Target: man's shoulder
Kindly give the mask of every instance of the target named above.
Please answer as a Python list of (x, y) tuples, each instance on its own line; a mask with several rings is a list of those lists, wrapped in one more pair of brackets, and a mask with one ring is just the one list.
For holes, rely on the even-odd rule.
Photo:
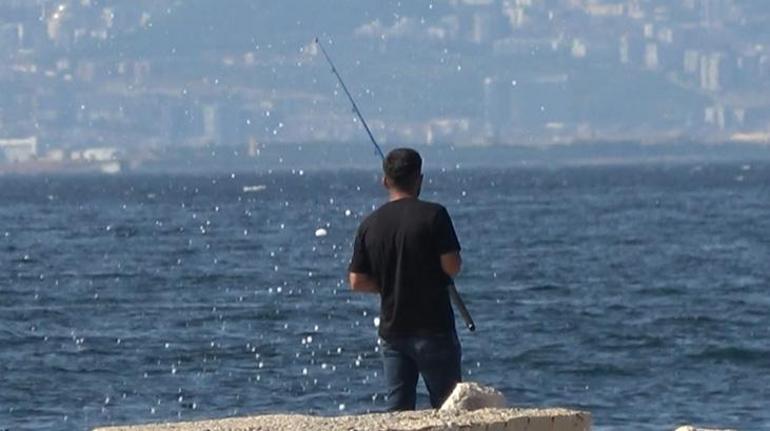
[(441, 204), (436, 202), (423, 200), (417, 200), (421, 203), (427, 208), (428, 208), (435, 211), (446, 211), (446, 208)]
[(405, 199), (403, 200), (388, 202), (380, 206), (364, 218), (360, 225), (362, 229), (381, 221), (386, 222), (394, 216), (399, 217), (395, 214), (404, 214), (403, 209), (408, 208), (407, 212), (413, 215), (417, 212), (427, 216), (431, 218), (442, 212), (446, 212), (446, 208), (442, 205), (435, 202), (418, 199)]
[(441, 204), (436, 202), (423, 200), (417, 200), (417, 204), (421, 211), (434, 218), (437, 214), (448, 213), (445, 207)]

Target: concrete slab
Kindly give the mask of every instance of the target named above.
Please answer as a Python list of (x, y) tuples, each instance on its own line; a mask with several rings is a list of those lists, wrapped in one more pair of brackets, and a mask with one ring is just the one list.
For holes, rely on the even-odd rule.
[(561, 409), (483, 409), (474, 411), (446, 412), (431, 410), (411, 412), (372, 414), (353, 416), (327, 417), (282, 414), (190, 422), (118, 427), (98, 428), (93, 431), (343, 431), (529, 431), (591, 431), (591, 413)]
[(682, 426), (678, 428), (674, 431), (737, 431), (733, 429), (724, 429), (702, 428), (697, 428), (693, 426)]

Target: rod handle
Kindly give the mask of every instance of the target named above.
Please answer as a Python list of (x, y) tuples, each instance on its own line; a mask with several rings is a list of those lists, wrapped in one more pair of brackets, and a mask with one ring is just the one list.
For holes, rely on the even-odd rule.
[(474, 332), (476, 328), (476, 326), (460, 295), (453, 282), (448, 287), (450, 298), (452, 302), (455, 306), (459, 312), (465, 324), (469, 331)]

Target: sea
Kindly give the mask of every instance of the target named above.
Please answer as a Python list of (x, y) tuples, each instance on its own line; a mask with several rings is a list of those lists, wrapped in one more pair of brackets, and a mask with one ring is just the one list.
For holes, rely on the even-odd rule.
[[(345, 280), (356, 225), (386, 198), (376, 170), (292, 170), (256, 172), (0, 178), (0, 430), (86, 430), (100, 426), (195, 420), (283, 412), (326, 415), (378, 412), (385, 407), (377, 333), (378, 297), (350, 292)], [(452, 216), (462, 245), (465, 266), (456, 283), (478, 327), (474, 333), (457, 324), (463, 348), (463, 379), (497, 387), (514, 407), (558, 406), (591, 411), (596, 430), (671, 430), (682, 424), (757, 430), (770, 426), (770, 162), (730, 162), (516, 167), (455, 167), (427, 170), (422, 198), (444, 204)], [(429, 407), (424, 389), (420, 386), (419, 408)]]

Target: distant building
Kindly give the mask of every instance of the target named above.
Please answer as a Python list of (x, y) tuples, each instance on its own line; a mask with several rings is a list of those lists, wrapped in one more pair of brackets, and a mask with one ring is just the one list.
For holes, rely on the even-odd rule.
[(644, 19), (646, 15), (639, 0), (628, 0), (627, 15), (631, 18), (636, 20), (640, 20)]
[(220, 131), (220, 113), (218, 107), (214, 105), (205, 105), (202, 107), (203, 139), (208, 143), (218, 143)]
[(619, 59), (621, 64), (630, 64), (630, 47), (628, 35), (622, 35), (619, 41)]
[(586, 13), (593, 16), (611, 17), (619, 17), (624, 15), (625, 11), (625, 6), (622, 4), (612, 4), (594, 3), (590, 3), (585, 6)]
[(650, 39), (654, 38), (655, 34), (655, 31), (654, 24), (650, 23), (646, 23), (643, 27), (643, 31), (645, 39)]
[(724, 20), (729, 18), (732, 14), (734, 7), (734, 0), (700, 0), (700, 5), (701, 24), (705, 27), (709, 28), (721, 26)]
[(506, 16), (509, 25), (512, 30), (516, 30), (522, 28), (527, 20), (527, 16), (524, 7), (515, 7), (510, 4), (504, 4), (502, 11), (504, 16)]
[(721, 105), (707, 106), (704, 111), (704, 122), (709, 125), (711, 125), (721, 130), (725, 130), (726, 124), (725, 108)]
[[(500, 140), (507, 130), (514, 126), (522, 124), (518, 122), (516, 108), (519, 103), (523, 109), (531, 101), (518, 92), (519, 82), (510, 75), (497, 75), (490, 77), (486, 77), (483, 81), (483, 101), (484, 137), (489, 140)], [(453, 128), (458, 131), (457, 126)]]
[(699, 73), (700, 63), (700, 53), (696, 50), (685, 50), (684, 54), (683, 63), (683, 68), (685, 73), (693, 75)]
[(37, 158), (38, 144), (36, 136), (24, 139), (6, 139), (0, 140), (0, 151), (4, 157), (5, 162), (16, 163), (28, 162)]
[(588, 48), (585, 42), (579, 39), (575, 38), (572, 43), (571, 52), (572, 57), (577, 58), (585, 58), (588, 52)]
[(674, 40), (674, 33), (672, 29), (670, 28), (662, 28), (658, 30), (657, 35), (658, 41), (659, 41), (666, 44), (672, 44)]
[(118, 156), (118, 150), (115, 148), (90, 148), (82, 151), (81, 154), (82, 160), (89, 161), (110, 161), (117, 160)]
[(6, 51), (9, 52), (14, 52), (23, 45), (24, 37), (24, 25), (21, 23), (0, 23), (0, 52)]
[(659, 65), (659, 61), (658, 48), (657, 44), (650, 43), (645, 46), (645, 67), (650, 70), (654, 70), (658, 69)]
[(713, 92), (720, 90), (720, 73), (721, 55), (718, 53), (713, 53), (709, 55), (704, 55), (700, 57), (700, 85), (702, 89)]

